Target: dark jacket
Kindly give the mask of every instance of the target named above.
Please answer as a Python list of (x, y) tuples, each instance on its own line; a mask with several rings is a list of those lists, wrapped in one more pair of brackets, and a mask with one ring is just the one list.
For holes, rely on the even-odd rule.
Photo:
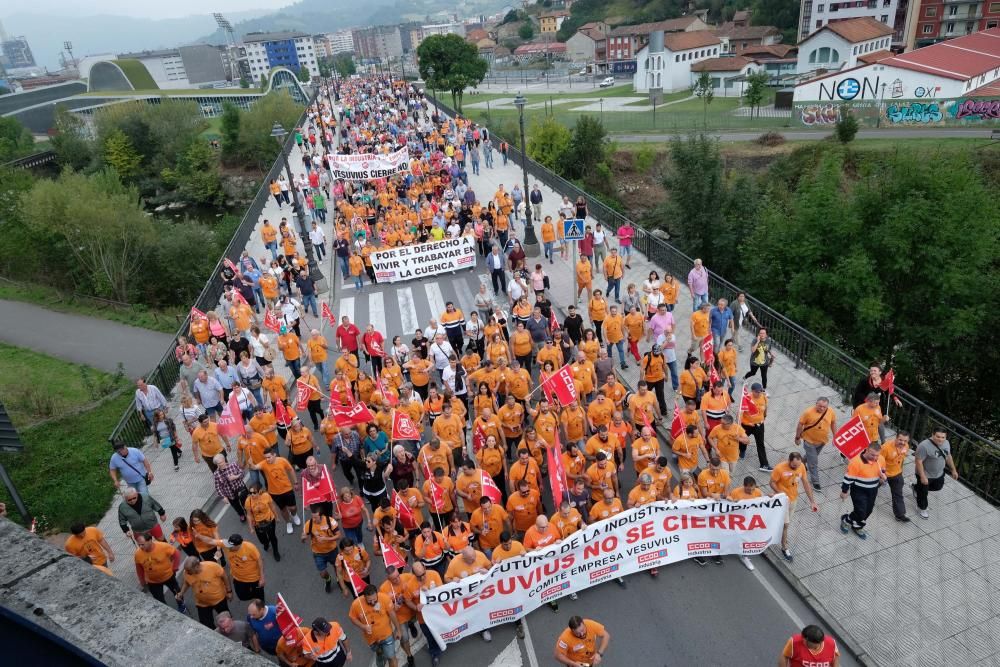
[(131, 505), (123, 499), (118, 508), (119, 525), (126, 534), (130, 529), (134, 533), (146, 532), (157, 525), (157, 514), (161, 519), (166, 519), (165, 509), (154, 499), (146, 494), (139, 494), (136, 504)]

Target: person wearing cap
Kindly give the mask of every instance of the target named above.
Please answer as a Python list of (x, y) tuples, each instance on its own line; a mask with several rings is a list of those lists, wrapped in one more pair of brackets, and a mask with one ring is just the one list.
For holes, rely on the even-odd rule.
[(227, 550), (229, 568), (234, 590), (238, 599), (242, 601), (265, 597), (264, 588), (265, 582), (263, 562), (259, 551), (252, 543), (244, 541), (243, 536), (235, 532), (228, 539), (217, 541), (216, 545)]
[[(313, 661), (309, 664), (322, 665), (328, 665), (332, 667), (340, 667), (353, 660), (352, 652), (348, 638), (342, 627), (337, 622), (318, 617), (312, 623), (310, 627), (300, 628), (300, 632), (307, 636), (312, 647), (308, 657)], [(279, 658), (282, 652), (281, 647), (282, 640), (278, 640)], [(287, 644), (284, 650), (288, 651)]]
[(395, 642), (401, 637), (400, 625), (389, 596), (379, 592), (374, 585), (368, 584), (360, 596), (353, 601), (350, 608), (349, 618), (362, 632), (366, 642), (374, 653), (377, 667), (397, 667)]
[[(773, 470), (768, 461), (764, 440), (765, 436), (765, 422), (767, 411), (768, 400), (761, 383), (752, 383), (750, 390), (750, 399), (757, 408), (756, 412), (740, 409), (740, 423), (747, 436), (753, 436), (758, 456), (759, 470), (763, 472), (769, 472)], [(740, 443), (740, 457), (743, 458), (747, 444)]]

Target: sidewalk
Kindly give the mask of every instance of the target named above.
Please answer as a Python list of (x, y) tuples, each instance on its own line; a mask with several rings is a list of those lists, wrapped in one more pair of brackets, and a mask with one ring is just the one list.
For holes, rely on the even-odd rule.
[[(911, 523), (898, 523), (891, 514), (889, 488), (883, 487), (868, 526), (869, 540), (863, 541), (839, 531), (839, 518), (851, 505), (838, 497), (844, 467), (831, 444), (820, 454), (822, 491), (816, 493), (820, 511), (812, 514), (806, 503), (799, 503), (790, 540), (795, 562), (786, 563), (775, 547), (767, 555), (827, 621), (839, 625), (850, 648), (869, 664), (906, 666), (951, 664), (1000, 665), (1000, 511), (962, 485), (949, 479), (941, 492), (931, 494), (929, 520), (920, 519), (911, 496), (906, 497)], [(828, 396), (840, 425), (850, 416), (850, 405), (844, 405), (836, 392), (780, 354), (768, 377), (767, 453), (772, 466), (797, 449), (792, 439), (799, 414), (820, 396)], [(480, 176), (470, 176), (470, 184), (481, 201), (491, 197), (501, 182), (508, 191), (523, 181), (519, 163), (503, 165), (498, 156), (493, 169), (482, 168)], [(570, 262), (555, 258), (555, 264), (528, 257), (529, 268), (539, 261), (552, 277), (551, 300), (562, 312), (575, 298), (575, 278)], [(678, 350), (684, 352), (690, 340), (688, 321), (692, 304), (685, 286), (673, 314), (677, 322)], [(663, 271), (635, 253), (622, 281), (622, 291), (630, 282), (640, 286), (651, 270)], [(738, 464), (732, 479), (753, 475), (762, 489), (768, 489), (769, 474), (757, 471), (755, 448), (751, 445), (746, 458)], [(541, 183), (543, 215), (556, 215), (561, 196)], [(633, 388), (640, 375), (632, 360), (628, 370), (618, 372)], [(594, 288), (604, 289), (606, 283), (595, 266)], [(739, 379), (747, 367), (746, 352), (739, 355)], [(908, 484), (914, 477), (912, 459), (904, 468)], [(673, 403), (668, 381), (667, 404)], [(743, 332), (744, 347), (752, 334)], [(586, 320), (586, 305), (579, 310)], [(523, 237), (523, 227), (518, 225), (518, 235)], [(640, 343), (640, 353), (650, 348)], [(529, 190), (536, 183), (529, 176)], [(674, 276), (683, 283), (687, 276)]]

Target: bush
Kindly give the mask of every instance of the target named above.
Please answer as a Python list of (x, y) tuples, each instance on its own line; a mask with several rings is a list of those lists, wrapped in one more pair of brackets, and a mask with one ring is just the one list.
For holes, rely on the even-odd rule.
[(656, 156), (656, 152), (651, 146), (643, 145), (636, 152), (634, 156), (634, 165), (637, 172), (644, 174), (649, 172), (652, 168), (655, 162)]
[(835, 127), (835, 135), (838, 141), (843, 144), (850, 143), (855, 137), (859, 128), (858, 122), (848, 108), (844, 106)]
[(784, 144), (786, 140), (784, 136), (780, 133), (775, 131), (764, 132), (753, 141), (759, 145), (767, 147), (775, 147)]

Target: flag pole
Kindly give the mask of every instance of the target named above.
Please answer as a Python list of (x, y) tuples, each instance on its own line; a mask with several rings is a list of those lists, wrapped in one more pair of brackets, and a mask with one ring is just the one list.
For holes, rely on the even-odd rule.
[[(426, 479), (431, 483), (432, 487), (431, 499), (433, 502), (433, 486), (435, 483), (433, 480), (433, 472), (430, 468), (430, 464), (427, 457), (426, 452), (421, 452), (426, 472), (431, 472), (431, 476)], [(439, 513), (434, 511), (435, 507), (432, 501), (431, 513), (435, 519), (435, 523), (438, 527), (438, 531), (442, 530)]]

